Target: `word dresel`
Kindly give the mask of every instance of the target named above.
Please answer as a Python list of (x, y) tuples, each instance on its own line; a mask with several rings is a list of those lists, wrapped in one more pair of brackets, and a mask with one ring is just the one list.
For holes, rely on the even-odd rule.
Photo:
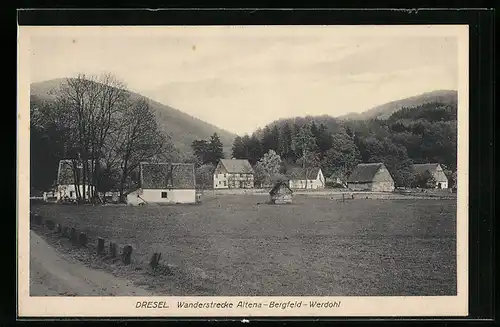
[[(249, 301), (200, 301), (178, 301), (176, 307), (179, 309), (251, 309), (255, 308), (259, 309), (263, 308), (284, 310), (289, 309), (312, 308), (322, 309), (331, 308), (339, 308), (341, 305), (341, 301), (274, 301), (253, 302)], [(164, 301), (137, 301), (135, 307), (143, 309), (168, 309), (171, 307)]]

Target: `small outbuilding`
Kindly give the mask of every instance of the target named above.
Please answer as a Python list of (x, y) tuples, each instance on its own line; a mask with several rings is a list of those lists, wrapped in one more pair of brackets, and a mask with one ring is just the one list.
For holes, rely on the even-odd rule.
[(285, 181), (278, 181), (274, 186), (269, 193), (270, 195), (270, 203), (273, 204), (287, 204), (292, 203), (292, 198), (293, 192), (289, 186)]
[(428, 173), (434, 178), (436, 182), (434, 187), (440, 189), (448, 189), (448, 178), (444, 172), (440, 164), (438, 163), (428, 163), (426, 164), (414, 164), (413, 167), (415, 174), (421, 174)]

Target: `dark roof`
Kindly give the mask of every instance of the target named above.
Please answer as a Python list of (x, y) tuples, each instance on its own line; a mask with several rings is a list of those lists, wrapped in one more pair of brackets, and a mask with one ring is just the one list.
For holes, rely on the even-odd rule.
[[(314, 180), (316, 179), (320, 169), (319, 167), (312, 167), (304, 169), (300, 167), (293, 167), (288, 169), (286, 175), (289, 179), (294, 180)], [(307, 178), (306, 175), (306, 171), (307, 173)]]
[(383, 163), (365, 163), (361, 164), (358, 164), (350, 176), (349, 175), (348, 182), (351, 183), (356, 183), (371, 182), (378, 171), (383, 165), (384, 167)]
[(228, 173), (235, 173), (252, 174), (254, 173), (253, 169), (250, 164), (248, 160), (244, 159), (221, 159), (221, 163), (225, 168)]
[(415, 164), (414, 163), (413, 168), (416, 173), (423, 173), (427, 171), (428, 171), (431, 173), (435, 173), (439, 165), (438, 163), (428, 163), (424, 164)]
[[(78, 162), (77, 160), (69, 159), (63, 159), (65, 160), (60, 160), (59, 165), (57, 179), (57, 185), (71, 185), (75, 183), (74, 174), (73, 168), (74, 168), (73, 164), (77, 164), (80, 181), (83, 177), (83, 167), (82, 162)], [(89, 168), (92, 172), (92, 164), (91, 160), (88, 161)]]
[(290, 189), (290, 188), (287, 183), (283, 181), (280, 181), (276, 183), (269, 193), (270, 195), (274, 195), (278, 193), (279, 192), (283, 192), (290, 194), (294, 192)]
[(141, 187), (144, 189), (195, 189), (195, 177), (194, 164), (176, 163), (140, 163), (141, 177)]

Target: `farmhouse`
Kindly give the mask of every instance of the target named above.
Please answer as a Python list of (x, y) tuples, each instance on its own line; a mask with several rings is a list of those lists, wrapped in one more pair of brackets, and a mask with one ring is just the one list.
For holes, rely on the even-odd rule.
[(444, 189), (448, 188), (448, 179), (439, 163), (428, 163), (426, 164), (415, 164), (413, 165), (414, 171), (416, 174), (421, 174), (427, 172), (432, 176), (433, 176), (436, 181), (436, 186), (434, 187)]
[(286, 174), (289, 180), (289, 187), (293, 189), (321, 189), (325, 187), (325, 179), (323, 173), (319, 167), (313, 167), (304, 169), (299, 167), (292, 167), (294, 168), (289, 168)]
[(274, 186), (269, 193), (270, 195), (270, 202), (273, 204), (281, 204), (292, 203), (292, 196), (293, 192), (290, 188), (287, 183), (283, 181), (278, 181)]
[(348, 188), (352, 190), (361, 191), (390, 192), (394, 191), (394, 181), (391, 175), (383, 163), (361, 163), (363, 164), (358, 164), (350, 176), (347, 182)]
[[(86, 185), (80, 182), (75, 188), (75, 173), (77, 177), (77, 181), (81, 181), (83, 178), (83, 163), (70, 159), (60, 160), (59, 164), (57, 178), (56, 199), (57, 201), (64, 200), (77, 200), (77, 189), (82, 197), (89, 198), (93, 190), (95, 190), (95, 186), (88, 182), (88, 176)], [(92, 171), (92, 165), (90, 161), (88, 165)]]
[(214, 186), (215, 189), (248, 188), (254, 188), (254, 172), (248, 160), (244, 159), (221, 159), (218, 164), (213, 174)]
[(195, 178), (194, 165), (181, 163), (150, 163), (142, 162), (140, 165), (140, 187), (132, 191), (127, 194), (127, 203), (134, 205), (142, 203), (164, 203), (168, 204), (181, 203), (196, 203)]

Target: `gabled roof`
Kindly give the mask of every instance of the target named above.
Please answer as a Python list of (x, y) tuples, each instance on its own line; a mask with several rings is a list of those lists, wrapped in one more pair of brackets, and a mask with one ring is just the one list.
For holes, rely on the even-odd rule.
[(194, 164), (184, 163), (148, 163), (144, 162), (140, 164), (141, 178), (141, 188), (146, 189), (195, 189), (195, 175)]
[[(64, 159), (60, 160), (58, 169), (57, 180), (57, 185), (74, 185), (75, 181), (73, 168), (75, 163), (77, 166), (77, 173), (80, 179), (80, 183), (82, 183), (83, 175), (83, 167), (82, 162), (77, 160), (71, 159)], [(92, 161), (88, 160), (89, 169), (92, 171)], [(87, 185), (89, 180), (87, 176)]]
[(286, 176), (291, 180), (315, 180), (317, 177), (320, 170), (320, 168), (318, 167), (312, 167), (304, 169), (305, 168), (297, 167), (292, 167), (287, 170)]
[(356, 183), (371, 182), (381, 167), (385, 167), (383, 163), (361, 163), (363, 164), (358, 164), (348, 179), (348, 183)]
[(254, 172), (252, 167), (247, 159), (221, 159), (220, 161), (228, 173), (254, 174)]
[(414, 163), (413, 168), (416, 173), (423, 173), (427, 171), (428, 171), (432, 174), (436, 172), (437, 168), (439, 167), (439, 163), (427, 163), (425, 164), (415, 164)]
[(283, 190), (287, 193), (290, 194), (294, 192), (290, 189), (290, 188), (287, 183), (283, 181), (280, 181), (276, 183), (269, 193), (270, 195), (274, 195)]

